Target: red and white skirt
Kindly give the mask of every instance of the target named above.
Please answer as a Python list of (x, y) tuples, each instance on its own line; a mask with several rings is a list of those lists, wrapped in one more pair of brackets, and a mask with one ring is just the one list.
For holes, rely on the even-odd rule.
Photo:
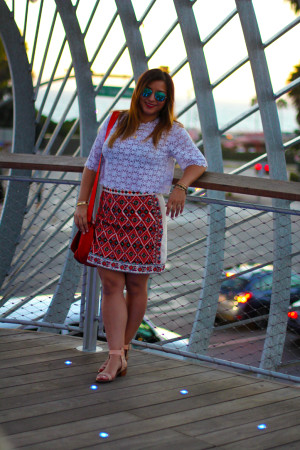
[(91, 264), (112, 270), (134, 273), (146, 274), (162, 272), (165, 268), (167, 249), (167, 234), (165, 204), (162, 194), (144, 194), (136, 192), (117, 190), (104, 187), (102, 191), (95, 224), (95, 234), (88, 260)]

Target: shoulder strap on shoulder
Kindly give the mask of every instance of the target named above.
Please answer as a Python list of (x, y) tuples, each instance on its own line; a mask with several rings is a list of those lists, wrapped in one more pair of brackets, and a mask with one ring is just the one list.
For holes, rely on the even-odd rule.
[[(87, 218), (88, 222), (91, 222), (94, 206), (94, 205), (97, 189), (100, 174), (101, 164), (102, 154), (101, 154), (97, 172), (91, 194), (87, 212)], [(120, 111), (113, 111), (113, 112), (109, 121), (106, 132), (105, 139), (106, 140), (117, 119), (119, 115)]]
[(118, 117), (120, 113), (120, 111), (113, 111), (113, 112), (109, 121), (106, 132), (105, 139), (106, 140)]

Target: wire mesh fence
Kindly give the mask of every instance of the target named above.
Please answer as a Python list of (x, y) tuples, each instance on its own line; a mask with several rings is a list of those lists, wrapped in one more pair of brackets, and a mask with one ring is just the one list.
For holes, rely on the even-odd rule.
[[(217, 301), (216, 313), (212, 329), (207, 330), (209, 323), (203, 323), (199, 335), (209, 332), (209, 344), (204, 350), (200, 343), (200, 354), (219, 359), (261, 368), (263, 353), (278, 351), (278, 342), (269, 336), (275, 334), (277, 340), (282, 341), (283, 349), (279, 364), (272, 368), (280, 372), (299, 376), (300, 337), (299, 332), (300, 269), (299, 214), (298, 205), (291, 205), (292, 210), (234, 202), (223, 202), (226, 213), (224, 236), (224, 264), (216, 288), (218, 298), (203, 299), (203, 282), (206, 270), (205, 264), (208, 248), (207, 237), (211, 200), (202, 198), (200, 203), (188, 202), (184, 215), (169, 225), (169, 248), (168, 271), (152, 280), (150, 298), (147, 312), (148, 316), (156, 325), (181, 335), (184, 338), (171, 337), (170, 341), (159, 343), (171, 349), (181, 351), (192, 351), (189, 340), (199, 316), (209, 316)], [(274, 252), (275, 212), (285, 219), (280, 234), (287, 226), (291, 233), (285, 244), (290, 246), (290, 258), (291, 278), (288, 282), (288, 292), (278, 284), (273, 283), (273, 264), (279, 264), (286, 270), (286, 254), (282, 251), (282, 259), (276, 262)], [(275, 313), (280, 327), (267, 328), (272, 297), (272, 302), (278, 301), (279, 307)], [(266, 349), (270, 342), (275, 348)], [(166, 332), (163, 340), (171, 336)], [(193, 347), (197, 348), (197, 340)], [(214, 251), (212, 246), (208, 251)]]
[[(300, 273), (299, 204), (295, 202), (284, 208), (200, 197), (188, 197), (184, 213), (176, 219), (168, 221), (168, 259), (165, 272), (151, 277), (147, 313), (135, 339), (154, 344), (154, 348), (179, 355), (188, 350), (206, 357), (253, 367), (261, 367), (264, 355), (268, 353), (268, 345), (274, 346), (269, 352), (281, 355), (273, 370), (295, 376), (300, 376)], [(62, 300), (55, 294), (66, 260), (72, 231), (74, 207), (78, 182), (65, 177), (64, 184), (57, 180), (31, 179), (30, 190), (20, 238), (15, 250), (14, 257), (0, 292), (1, 316), (1, 326), (38, 328), (42, 320), (49, 329), (83, 332), (85, 272), (80, 265), (73, 291)], [(217, 205), (219, 209), (220, 224), (218, 240), (222, 245), (213, 246), (208, 240), (212, 212)], [(215, 250), (218, 257), (223, 255), (222, 270), (212, 277), (214, 269), (207, 267), (208, 259)], [(281, 218), (278, 232), (289, 251), (275, 253), (276, 219)], [(280, 265), (284, 274), (291, 273), (287, 280), (288, 286), (273, 279), (273, 267)], [(270, 310), (277, 301), (278, 307), (271, 313), (277, 320), (271, 327), (269, 318)], [(49, 320), (49, 309), (56, 307), (55, 320)], [(206, 336), (207, 345), (197, 341), (197, 336)], [(64, 279), (66, 290), (69, 283), (74, 283), (74, 278)], [(206, 291), (211, 293), (209, 298), (202, 298)], [(98, 333), (103, 337), (101, 326)], [(205, 282), (210, 291), (204, 289)], [(192, 336), (195, 329), (199, 332)]]
[[(41, 178), (41, 182), (31, 181), (27, 206), (24, 217), (22, 229), (11, 265), (7, 271), (7, 275), (1, 288), (0, 300), (2, 320), (30, 325), (30, 321), (35, 328), (38, 322), (44, 317), (51, 303), (64, 266), (72, 230), (74, 209), (76, 194), (77, 182), (68, 181), (66, 176), (63, 185), (61, 179), (54, 183)], [(82, 281), (79, 277), (76, 289), (76, 295), (70, 299), (65, 320), (60, 323), (56, 324), (63, 328), (69, 324), (78, 325), (78, 309), (80, 309), (81, 287)], [(63, 318), (65, 306), (61, 304), (61, 315)], [(9, 233), (7, 239), (7, 245), (11, 246)], [(12, 327), (16, 325), (12, 323), (5, 325)], [(5, 248), (1, 248), (1, 252), (5, 252)], [(14, 207), (18, 209), (18, 203)], [(24, 180), (24, 184), (29, 182)], [(11, 223), (11, 228), (15, 225)]]

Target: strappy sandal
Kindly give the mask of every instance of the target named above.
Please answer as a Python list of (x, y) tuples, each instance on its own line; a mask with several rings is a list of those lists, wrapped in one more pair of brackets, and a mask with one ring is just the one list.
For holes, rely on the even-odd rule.
[(124, 355), (127, 362), (129, 358), (129, 351), (131, 348), (131, 344), (125, 344), (123, 348), (124, 348)]
[[(96, 382), (101, 383), (109, 382), (114, 381), (116, 377), (121, 376), (125, 376), (127, 372), (127, 362), (124, 355), (124, 349), (120, 350), (110, 350), (109, 353), (109, 358), (111, 354), (112, 355), (116, 355), (120, 356), (121, 360), (121, 366), (117, 371), (114, 377), (110, 374), (103, 371), (98, 374), (96, 378)], [(106, 377), (104, 378), (99, 378), (101, 377)]]
[[(129, 351), (131, 348), (131, 344), (125, 344), (123, 348), (124, 350), (124, 354), (126, 361), (128, 361), (129, 355)], [(98, 372), (99, 373), (103, 372), (105, 369), (107, 365), (109, 357), (102, 365), (99, 369)]]

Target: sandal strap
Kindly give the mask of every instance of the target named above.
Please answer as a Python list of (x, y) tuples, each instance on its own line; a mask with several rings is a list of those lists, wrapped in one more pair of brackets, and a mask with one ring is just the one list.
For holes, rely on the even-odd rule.
[(124, 354), (124, 350), (122, 349), (120, 350), (109, 350), (109, 355), (114, 355), (123, 356)]
[(99, 373), (96, 378), (97, 381), (98, 379), (98, 381), (102, 379), (103, 381), (103, 377), (105, 377), (104, 381), (109, 380), (107, 381), (112, 381), (113, 378), (111, 374), (107, 373), (106, 373), (102, 372), (104, 373)]

